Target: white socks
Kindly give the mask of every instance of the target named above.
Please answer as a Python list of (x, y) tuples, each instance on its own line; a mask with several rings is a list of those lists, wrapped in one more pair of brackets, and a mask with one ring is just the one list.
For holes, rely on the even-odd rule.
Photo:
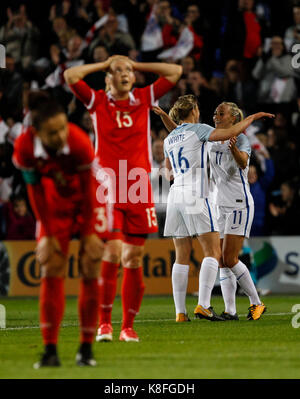
[(174, 302), (175, 304), (176, 314), (181, 313), (186, 314), (186, 296), (188, 281), (189, 265), (183, 265), (174, 263), (172, 270), (172, 285)]
[[(225, 305), (225, 311), (233, 316), (236, 312), (236, 305), (235, 298), (237, 283), (241, 286), (247, 296), (249, 297), (250, 303), (256, 305), (261, 304), (258, 294), (248, 269), (240, 260), (233, 268), (220, 268), (220, 281), (222, 293)], [(211, 293), (214, 286), (218, 270), (218, 263), (216, 259), (211, 257), (205, 257), (202, 262), (199, 278), (199, 293), (198, 304), (207, 309), (210, 305)], [(172, 270), (172, 283), (174, 303), (175, 303), (176, 314), (181, 313), (186, 314), (186, 296), (188, 281), (189, 265), (183, 265), (174, 263)]]
[(236, 278), (234, 274), (231, 270), (231, 269), (226, 267), (224, 268), (220, 268), (220, 282), (222, 294), (225, 306), (225, 312), (230, 314), (231, 315), (235, 315), (236, 313), (236, 301), (235, 296), (236, 294), (237, 282)]
[(198, 304), (206, 309), (210, 307), (211, 292), (214, 286), (217, 275), (218, 269), (218, 262), (215, 258), (209, 257), (205, 257), (202, 262), (199, 277), (199, 293)]
[(258, 294), (252, 279), (249, 271), (245, 264), (243, 264), (240, 260), (235, 266), (231, 268), (231, 270), (234, 274), (237, 280), (237, 281), (244, 291), (247, 296), (249, 297), (250, 303), (251, 304), (257, 305), (261, 304)]

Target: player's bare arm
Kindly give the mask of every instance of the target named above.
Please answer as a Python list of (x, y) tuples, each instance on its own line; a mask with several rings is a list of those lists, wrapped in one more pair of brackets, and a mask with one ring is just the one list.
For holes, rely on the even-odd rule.
[(178, 81), (182, 74), (182, 67), (181, 65), (165, 63), (151, 63), (135, 62), (131, 61), (134, 70), (144, 72), (148, 72), (156, 74), (164, 77), (169, 81), (174, 84)]
[(237, 164), (241, 169), (245, 169), (247, 166), (248, 159), (249, 157), (247, 153), (238, 149), (236, 145), (237, 138), (235, 137), (234, 137), (230, 139), (229, 146), (228, 146)]
[(168, 181), (172, 181), (174, 178), (172, 168), (171, 162), (170, 162), (169, 158), (165, 158), (165, 168), (164, 172), (166, 180)]
[(91, 64), (87, 64), (73, 67), (69, 68), (64, 72), (64, 76), (65, 80), (68, 85), (72, 85), (83, 79), (88, 75), (95, 72), (102, 71), (107, 71), (109, 68), (112, 60), (112, 56), (105, 61)]
[(166, 129), (170, 132), (176, 128), (177, 126), (177, 124), (170, 118), (168, 114), (159, 107), (157, 106), (153, 106), (152, 109), (155, 113), (155, 114), (159, 115)]
[(226, 129), (220, 129), (218, 128), (214, 130), (211, 134), (209, 138), (210, 141), (224, 141), (236, 136), (243, 132), (256, 120), (264, 118), (273, 118), (276, 116), (273, 114), (262, 112), (258, 112), (260, 113), (253, 114), (249, 116), (240, 122)]

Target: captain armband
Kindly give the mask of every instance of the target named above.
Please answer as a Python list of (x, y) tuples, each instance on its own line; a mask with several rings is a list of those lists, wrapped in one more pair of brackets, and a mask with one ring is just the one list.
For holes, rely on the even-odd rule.
[(40, 182), (40, 176), (37, 171), (33, 170), (22, 170), (22, 175), (24, 180), (26, 184), (30, 184), (32, 185), (36, 184)]

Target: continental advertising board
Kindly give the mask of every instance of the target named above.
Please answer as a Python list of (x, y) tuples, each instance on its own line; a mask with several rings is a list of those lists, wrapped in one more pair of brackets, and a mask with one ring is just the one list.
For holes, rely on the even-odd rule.
[[(251, 273), (258, 288), (266, 290), (272, 293), (300, 293), (300, 237), (295, 236), (291, 237), (268, 237), (252, 238), (246, 241), (243, 252), (249, 254)], [(36, 245), (34, 241), (7, 241), (0, 243), (0, 295), (17, 296), (35, 296), (39, 294), (40, 278), (40, 269), (35, 260), (34, 250)], [(147, 240), (143, 260), (144, 279), (146, 286), (145, 294), (152, 295), (168, 295), (172, 293), (171, 280), (171, 274), (172, 266), (175, 260), (175, 253), (172, 240), (166, 239)], [(66, 282), (65, 286), (67, 295), (77, 295), (79, 286), (78, 257), (78, 241), (71, 241), (67, 270)], [(203, 257), (200, 245), (194, 240), (190, 265), (188, 293), (195, 293), (198, 289), (198, 279), (201, 262)], [(122, 268), (120, 268), (118, 283), (118, 294), (121, 290)], [(216, 285), (220, 284), (217, 278)]]
[[(0, 244), (0, 295), (17, 296), (34, 296), (39, 294), (40, 278), (40, 268), (35, 259), (35, 254), (34, 250), (36, 245), (34, 241), (6, 241)], [(147, 240), (143, 261), (144, 279), (146, 287), (145, 294), (172, 294), (171, 279), (171, 274), (172, 266), (175, 260), (175, 255), (174, 246), (172, 240), (156, 240)], [(78, 255), (78, 241), (72, 240), (70, 246), (65, 287), (66, 295), (77, 295), (79, 286)], [(194, 242), (194, 248), (191, 259), (189, 278), (188, 292), (191, 293), (198, 290), (198, 278), (202, 256), (202, 252), (198, 242)], [(120, 268), (118, 283), (118, 293), (121, 293), (122, 268)]]

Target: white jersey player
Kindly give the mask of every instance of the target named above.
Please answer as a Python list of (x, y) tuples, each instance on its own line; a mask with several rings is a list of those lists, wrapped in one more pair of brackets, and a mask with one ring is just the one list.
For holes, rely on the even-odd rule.
[[(238, 320), (236, 309), (235, 296), (237, 280), (249, 297), (250, 303), (248, 319), (253, 320), (259, 319), (266, 309), (265, 305), (261, 303), (247, 267), (240, 261), (238, 257), (243, 245), (244, 237), (249, 237), (254, 214), (254, 204), (248, 182), (249, 159), (251, 154), (251, 149), (249, 141), (245, 134), (241, 134), (235, 138), (221, 142), (215, 142), (211, 144), (210, 153), (210, 169), (211, 173), (210, 190), (210, 199), (216, 206), (217, 218), (220, 232), (222, 255), (220, 265), (220, 282), (226, 310), (220, 315), (227, 320)], [(235, 103), (223, 102), (217, 108), (214, 115), (215, 128), (227, 128), (239, 122), (244, 118), (242, 112)]]
[(197, 235), (218, 230), (215, 214), (212, 209), (208, 199), (209, 193), (207, 170), (207, 143), (211, 133), (215, 129), (209, 125), (196, 123), (183, 123), (174, 129), (164, 141), (165, 158), (168, 158), (172, 166), (174, 182), (170, 189), (164, 235), (178, 238)]
[(220, 224), (220, 236), (223, 240), (225, 234), (234, 234), (249, 237), (252, 222), (254, 214), (254, 202), (250, 190), (248, 180), (249, 161), (251, 153), (251, 148), (248, 139), (244, 134), (240, 134), (237, 138), (235, 144), (238, 150), (248, 155), (245, 168), (242, 168), (238, 166), (232, 154), (229, 140), (222, 142), (215, 142), (211, 144), (210, 151), (210, 169), (211, 173), (210, 186), (210, 199), (217, 207), (218, 221)]
[(165, 234), (173, 237), (176, 253), (176, 259), (172, 272), (172, 282), (176, 313), (176, 322), (189, 321), (185, 306), (185, 298), (188, 279), (189, 263), (192, 246), (192, 236), (196, 236), (202, 247), (204, 256), (199, 277), (199, 295), (198, 304), (194, 312), (195, 316), (213, 321), (224, 320), (221, 316), (217, 316), (210, 305), (211, 293), (217, 275), (219, 263), (221, 256), (220, 238), (216, 221), (216, 217), (208, 199), (208, 178), (206, 172), (207, 141), (222, 141), (238, 135), (255, 120), (265, 116), (274, 117), (270, 114), (260, 113), (252, 115), (227, 129), (213, 128), (204, 124), (197, 123), (200, 115), (196, 98), (190, 94), (178, 98), (170, 112), (175, 120), (182, 124), (178, 127), (159, 107), (154, 110), (160, 114), (168, 129), (175, 128), (165, 140), (166, 169), (174, 175), (174, 184), (169, 192), (165, 229)]

